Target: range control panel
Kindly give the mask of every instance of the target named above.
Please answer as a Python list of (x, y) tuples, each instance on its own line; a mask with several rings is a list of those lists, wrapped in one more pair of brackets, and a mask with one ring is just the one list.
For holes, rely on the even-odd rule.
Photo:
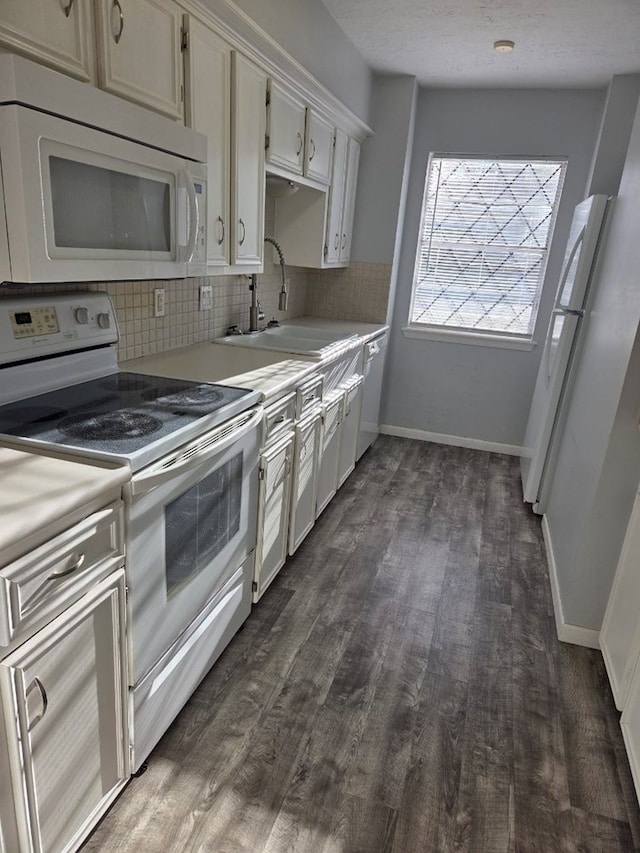
[(48, 307), (37, 307), (31, 310), (15, 310), (10, 313), (10, 320), (15, 338), (54, 334), (60, 331), (57, 319), (56, 307), (50, 306)]
[(108, 295), (104, 293), (85, 292), (81, 293), (8, 298), (0, 300), (0, 363), (4, 364), (49, 355), (57, 355), (102, 344), (113, 344), (118, 338), (115, 311)]

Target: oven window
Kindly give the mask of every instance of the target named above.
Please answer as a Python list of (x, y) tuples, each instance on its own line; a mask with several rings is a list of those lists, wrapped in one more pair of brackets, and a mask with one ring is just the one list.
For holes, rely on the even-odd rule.
[(200, 573), (210, 567), (216, 557), (240, 530), (241, 498), (243, 475), (243, 455), (240, 453), (165, 507), (166, 579), (167, 597), (169, 598)]
[(148, 252), (169, 252), (171, 248), (171, 187), (168, 181), (154, 180), (127, 173), (55, 156), (49, 156), (49, 164), (55, 243), (60, 248), (143, 251)]

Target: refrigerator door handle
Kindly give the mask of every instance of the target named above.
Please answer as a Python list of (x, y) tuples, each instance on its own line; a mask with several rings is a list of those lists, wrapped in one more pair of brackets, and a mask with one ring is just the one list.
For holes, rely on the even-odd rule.
[(575, 309), (562, 306), (557, 307), (552, 313), (557, 314), (576, 316), (581, 318), (585, 315), (584, 309)]

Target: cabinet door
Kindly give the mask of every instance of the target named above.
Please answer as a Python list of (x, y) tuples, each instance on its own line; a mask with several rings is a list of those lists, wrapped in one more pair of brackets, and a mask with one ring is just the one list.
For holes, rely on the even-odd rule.
[(98, 56), (99, 86), (107, 91), (143, 105), (176, 119), (183, 119), (182, 89), (181, 10), (172, 0), (99, 0), (98, 29)]
[(305, 175), (320, 182), (328, 184), (331, 178), (331, 171), (334, 134), (335, 130), (334, 125), (309, 108), (307, 115), (305, 153)]
[(333, 157), (332, 178), (329, 194), (325, 249), (325, 261), (330, 264), (339, 263), (342, 234), (342, 217), (343, 197), (346, 171), (348, 136), (338, 128), (336, 131)]
[(261, 477), (259, 499), (258, 526), (258, 536), (256, 552), (253, 600), (257, 601), (286, 561), (288, 539), (291, 486), (291, 476), (294, 436), (292, 431), (287, 438), (265, 452), (261, 457), (260, 466)]
[(185, 16), (184, 27), (188, 34), (188, 49), (185, 61), (186, 103), (186, 120), (189, 125), (207, 136), (207, 265), (227, 265), (230, 261), (230, 172), (231, 118), (231, 50), (228, 44), (218, 37), (210, 28), (191, 16)]
[(345, 185), (343, 195), (342, 230), (340, 249), (340, 261), (346, 264), (350, 258), (356, 197), (360, 150), (360, 145), (355, 139), (349, 139)]
[(635, 671), (631, 680), (624, 709), (620, 719), (620, 724), (631, 769), (637, 796), (640, 801), (640, 667), (636, 666)]
[(319, 457), (321, 422), (321, 410), (319, 408), (299, 422), (296, 428), (293, 481), (292, 480), (291, 516), (289, 532), (289, 553), (293, 554), (313, 527), (315, 520), (316, 490)]
[(341, 486), (355, 467), (356, 448), (360, 422), (360, 416), (362, 400), (363, 380), (360, 376), (357, 381), (350, 384), (345, 395), (344, 410), (340, 442), (340, 450), (338, 472), (338, 487)]
[(265, 173), (264, 166), (265, 107), (267, 77), (258, 67), (235, 51), (232, 56), (233, 95), (232, 100), (233, 119), (232, 154), (232, 195), (233, 199), (232, 264), (254, 266), (263, 264)]
[(303, 175), (306, 107), (303, 101), (273, 81), (270, 81), (269, 94), (267, 139), (267, 162), (297, 174)]
[(321, 451), (317, 484), (316, 499), (316, 517), (318, 517), (336, 493), (338, 477), (338, 466), (340, 443), (340, 431), (342, 422), (344, 391), (338, 391), (333, 393), (323, 406), (322, 417)]
[(94, 81), (94, 68), (93, 25), (91, 0), (2, 0), (0, 7), (0, 44), (8, 49), (25, 54), (37, 61), (85, 81)]
[[(128, 778), (127, 692), (124, 671), (124, 572), (119, 570), (0, 663), (0, 688), (9, 752), (14, 796), (23, 827), (30, 826), (35, 848), (44, 852), (75, 848), (104, 812)], [(25, 837), (21, 841), (21, 849), (31, 849), (31, 841)]]
[(636, 663), (640, 656), (640, 492), (636, 497), (607, 606), (600, 635), (600, 645), (607, 670), (617, 709), (622, 710), (625, 704)]

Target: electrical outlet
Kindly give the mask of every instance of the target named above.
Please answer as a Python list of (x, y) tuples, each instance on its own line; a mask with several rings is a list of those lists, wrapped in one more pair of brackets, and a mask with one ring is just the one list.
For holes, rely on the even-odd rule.
[(200, 301), (200, 311), (210, 310), (213, 308), (212, 285), (201, 285), (199, 289)]
[(153, 311), (154, 317), (160, 317), (165, 316), (166, 311), (165, 292), (164, 288), (155, 288), (153, 291)]

